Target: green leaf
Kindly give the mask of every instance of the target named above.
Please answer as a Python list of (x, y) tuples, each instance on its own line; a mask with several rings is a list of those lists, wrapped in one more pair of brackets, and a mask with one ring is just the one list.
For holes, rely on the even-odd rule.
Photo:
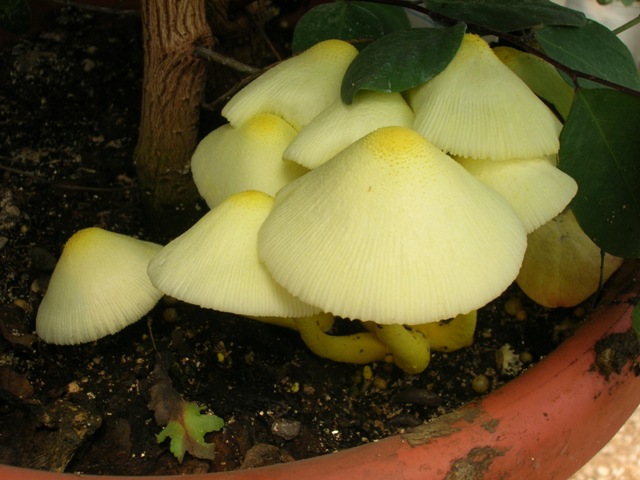
[(380, 21), (384, 34), (388, 34), (397, 31), (411, 28), (410, 21), (404, 8), (398, 6), (362, 1), (353, 1), (352, 3), (365, 9), (371, 13)]
[(559, 168), (573, 177), (578, 183), (578, 192), (570, 206), (584, 231), (606, 252), (623, 257), (640, 257), (640, 160), (638, 154), (640, 150), (640, 98), (610, 89), (579, 89), (575, 95), (574, 102), (560, 137)]
[(29, 29), (31, 21), (31, 12), (28, 0), (0, 0), (0, 27), (10, 32), (18, 34), (24, 33)]
[(520, 1), (508, 0), (425, 0), (425, 6), (435, 12), (467, 23), (486, 27), (503, 32), (519, 30), (541, 25), (566, 25), (579, 26), (585, 23), (585, 14), (558, 5), (548, 0), (524, 0)]
[(178, 418), (172, 418), (164, 429), (157, 435), (157, 442), (161, 443), (168, 438), (171, 438), (170, 445), (170, 450), (181, 464), (186, 452), (198, 458), (209, 459), (213, 459), (215, 455), (215, 445), (208, 443), (204, 440), (204, 435), (209, 432), (220, 430), (224, 424), (222, 419), (214, 415), (203, 415), (200, 413), (203, 408), (192, 402), (183, 402), (182, 406), (182, 410)]
[[(632, 55), (624, 43), (607, 28), (596, 22), (588, 20), (585, 26), (579, 28), (571, 27), (559, 27), (553, 26), (545, 27), (536, 33), (536, 38), (544, 52), (555, 60), (576, 71), (592, 75), (636, 90), (640, 90), (640, 75)], [(581, 86), (593, 86), (603, 88), (596, 83), (580, 81)]]
[(459, 49), (465, 30), (464, 23), (448, 28), (420, 28), (400, 31), (384, 36), (362, 50), (347, 69), (342, 83), (341, 92), (343, 102), (347, 104), (351, 103), (356, 93), (361, 90), (370, 90), (382, 92), (398, 92), (407, 90), (428, 81), (442, 71), (448, 65)]
[(353, 40), (373, 40), (380, 37), (384, 34), (384, 29), (380, 21), (370, 10), (352, 2), (338, 2), (327, 4), (322, 4), (308, 11), (298, 22), (295, 29), (292, 42), (293, 53), (299, 53), (322, 41), (330, 39)]

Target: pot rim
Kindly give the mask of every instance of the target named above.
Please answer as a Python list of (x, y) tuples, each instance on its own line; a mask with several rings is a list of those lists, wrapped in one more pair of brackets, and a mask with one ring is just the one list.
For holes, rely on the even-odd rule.
[[(512, 381), (482, 398), (406, 432), (369, 444), (330, 454), (294, 462), (247, 470), (186, 475), (186, 480), (245, 480), (302, 478), (306, 480), (351, 478), (373, 480), (405, 479), (476, 478), (488, 479), (509, 478), (516, 468), (520, 479), (539, 479), (542, 473), (546, 479), (565, 479), (574, 473), (611, 439), (640, 403), (640, 381), (638, 359), (627, 361), (621, 372), (606, 376), (597, 369), (594, 346), (598, 340), (613, 333), (626, 332), (631, 329), (631, 314), (640, 297), (640, 260), (627, 261), (611, 280), (600, 305), (574, 335), (546, 357)], [(72, 480), (77, 474), (50, 472), (0, 465), (0, 478), (7, 480)], [(81, 475), (83, 479), (121, 480), (141, 477)], [(151, 480), (175, 480), (176, 476), (150, 476)]]

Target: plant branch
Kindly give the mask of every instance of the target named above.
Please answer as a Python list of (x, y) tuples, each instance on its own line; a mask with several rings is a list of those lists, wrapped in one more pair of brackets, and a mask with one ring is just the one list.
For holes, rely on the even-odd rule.
[(636, 25), (640, 24), (640, 15), (637, 16), (637, 17), (622, 25), (611, 31), (615, 34), (618, 35)]
[(196, 46), (193, 53), (198, 57), (209, 61), (214, 62), (233, 69), (240, 72), (254, 74), (260, 70), (256, 68), (238, 61), (230, 57), (225, 56), (203, 46)]

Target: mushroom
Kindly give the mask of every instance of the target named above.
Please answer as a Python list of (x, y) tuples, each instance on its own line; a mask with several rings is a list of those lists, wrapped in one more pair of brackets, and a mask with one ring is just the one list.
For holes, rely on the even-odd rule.
[(247, 190), (256, 190), (273, 195), (282, 187), (294, 179), (304, 174), (307, 170), (299, 165), (282, 159), (282, 154), (297, 133), (290, 125), (279, 117), (271, 114), (257, 114), (239, 127), (234, 127), (229, 124), (223, 125), (207, 135), (198, 145), (191, 159), (191, 168), (194, 180), (200, 194), (208, 204), (209, 208), (213, 208), (230, 195)]
[(559, 149), (559, 135), (561, 124), (551, 111), (527, 86), (520, 78), (501, 62), (482, 38), (473, 34), (465, 34), (460, 48), (448, 66), (434, 78), (409, 91), (407, 95), (415, 116), (413, 128), (435, 145), (451, 155), (494, 160), (507, 160), (523, 158), (534, 158), (557, 153)]
[(477, 309), (499, 295), (516, 278), (526, 246), (526, 232), (517, 215), (502, 196), (476, 179), (461, 166), (414, 131), (401, 127), (384, 127), (365, 136), (330, 160), (284, 187), (277, 193), (274, 207), (260, 229), (258, 240), (259, 254), (276, 281), (301, 300), (338, 316), (385, 324), (418, 324), (438, 321)]
[(239, 126), (258, 113), (271, 113), (281, 117), (292, 125), (298, 131), (335, 100), (340, 97), (340, 86), (346, 69), (357, 54), (357, 49), (346, 41), (332, 39), (321, 42), (298, 55), (288, 59), (268, 70), (233, 96), (222, 110), (222, 114), (233, 126)]
[(309, 316), (319, 312), (318, 308), (312, 307), (293, 297), (274, 281), (258, 257), (257, 246), (258, 229), (272, 208), (273, 198), (265, 193), (254, 191), (245, 191), (231, 196), (205, 215), (191, 228), (168, 244), (149, 262), (148, 273), (154, 285), (165, 293), (180, 300), (203, 307), (243, 315), (259, 317), (296, 317)]
[(309, 169), (315, 168), (337, 154), (363, 136), (381, 127), (388, 126), (398, 126), (411, 127), (413, 120), (413, 113), (403, 98), (399, 93), (389, 93), (366, 91), (361, 91), (356, 96), (352, 104), (348, 105), (344, 104), (341, 99), (337, 99), (302, 129), (285, 150), (283, 158), (287, 160), (291, 160)]
[(536, 229), (563, 211), (577, 192), (577, 184), (574, 179), (554, 166), (549, 160), (540, 158), (536, 159), (506, 160), (500, 162), (467, 158), (457, 158), (458, 162), (478, 179), (494, 189), (508, 200), (522, 221), (528, 233)]
[[(536, 302), (547, 307), (572, 307), (582, 302), (598, 290), (601, 284), (605, 282), (622, 263), (622, 259), (602, 252), (598, 246), (584, 233), (571, 210), (567, 210), (533, 232), (529, 236), (528, 245), (520, 272), (517, 278), (517, 283), (527, 296)], [(601, 275), (601, 263), (603, 268)]]
[(147, 265), (152, 256), (160, 250), (162, 246), (98, 228), (92, 227), (77, 231), (67, 242), (51, 277), (48, 288), (39, 307), (36, 319), (36, 332), (45, 342), (57, 344), (76, 344), (93, 341), (118, 331), (138, 320), (150, 310), (162, 296), (162, 292), (153, 286), (146, 273)]

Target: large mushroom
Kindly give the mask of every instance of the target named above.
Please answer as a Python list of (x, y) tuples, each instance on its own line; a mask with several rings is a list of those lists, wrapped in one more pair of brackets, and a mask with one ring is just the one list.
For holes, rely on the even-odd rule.
[(118, 331), (141, 318), (162, 298), (162, 292), (153, 286), (146, 272), (148, 262), (163, 246), (98, 228), (92, 227), (78, 231), (67, 241), (50, 280), (49, 285), (38, 310), (36, 321), (36, 332), (45, 342), (57, 344), (77, 344), (93, 341)]
[(380, 324), (419, 324), (443, 320), (479, 308), (500, 294), (516, 278), (526, 248), (526, 232), (519, 218), (504, 198), (475, 178), (456, 162), (414, 131), (400, 127), (384, 127), (364, 137), (332, 159), (286, 186), (277, 194), (274, 207), (260, 229), (258, 244), (260, 256), (277, 282), (305, 302), (342, 317), (373, 321)]
[(505, 66), (481, 37), (473, 34), (465, 34), (460, 48), (448, 66), (434, 78), (408, 92), (409, 103), (414, 110), (415, 118), (413, 128), (435, 145), (451, 155), (494, 160), (509, 160), (523, 158), (536, 158), (557, 153), (559, 149), (559, 133), (562, 125), (550, 109), (540, 100), (518, 76)]

